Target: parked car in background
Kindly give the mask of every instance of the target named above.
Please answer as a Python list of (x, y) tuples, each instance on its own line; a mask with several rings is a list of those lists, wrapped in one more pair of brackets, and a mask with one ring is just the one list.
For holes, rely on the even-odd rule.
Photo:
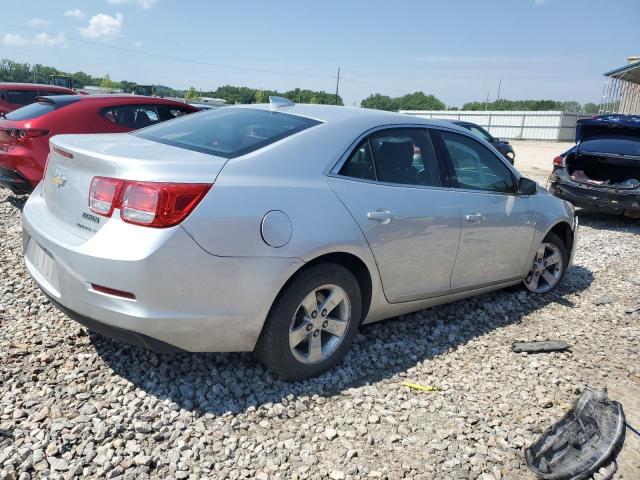
[(187, 104), (161, 98), (124, 95), (86, 96), (73, 95), (38, 97), (36, 102), (7, 114), (4, 118), (0, 118), (0, 184), (9, 188), (18, 193), (29, 193), (42, 178), (49, 149), (49, 140), (53, 135), (71, 133), (112, 133), (127, 132), (152, 125), (190, 113), (198, 111), (198, 109)]
[(515, 151), (508, 141), (494, 137), (486, 130), (482, 127), (476, 124), (470, 122), (458, 120), (454, 120), (450, 122), (470, 131), (479, 138), (483, 139), (492, 145), (497, 150), (513, 165), (515, 161)]
[(448, 123), (371, 110), (321, 105), (295, 105), (285, 99), (272, 99), (272, 105), (231, 106), (186, 117), (126, 135), (60, 135), (53, 138), (46, 176), (23, 207), (23, 221), (26, 267), (44, 292), (72, 318), (102, 334), (159, 351), (254, 351), (265, 364), (284, 379), (297, 380), (320, 374), (338, 362), (347, 350), (360, 325), (520, 283), (534, 293), (546, 293), (558, 286), (570, 265), (576, 243), (577, 225), (572, 206), (541, 189), (468, 131)]
[(67, 95), (75, 95), (74, 91), (68, 88), (52, 85), (35, 84), (25, 83), (10, 83), (2, 82), (0, 85), (0, 117), (14, 110), (33, 103), (37, 97), (42, 96)]
[(600, 211), (625, 214), (629, 216), (640, 217), (640, 116), (614, 114), (596, 117), (589, 119), (578, 120), (576, 126), (576, 145), (553, 160), (553, 171), (550, 177), (550, 191), (558, 197), (568, 200), (577, 206)]

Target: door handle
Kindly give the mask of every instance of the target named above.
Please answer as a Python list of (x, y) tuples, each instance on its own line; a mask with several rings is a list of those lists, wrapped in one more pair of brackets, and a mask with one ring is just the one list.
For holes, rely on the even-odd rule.
[(376, 210), (378, 211), (368, 212), (367, 215), (367, 219), (379, 221), (384, 224), (388, 223), (396, 217), (389, 211), (387, 210)]
[(467, 214), (465, 217), (468, 223), (480, 224), (483, 223), (486, 219), (487, 218), (483, 215), (479, 213), (474, 213), (476, 214)]

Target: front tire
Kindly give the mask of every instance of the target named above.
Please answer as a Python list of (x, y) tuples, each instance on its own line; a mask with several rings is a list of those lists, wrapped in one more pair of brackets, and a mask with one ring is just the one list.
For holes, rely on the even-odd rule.
[(339, 362), (349, 348), (359, 326), (362, 308), (361, 293), (358, 282), (351, 272), (341, 265), (328, 263), (314, 266), (299, 273), (291, 280), (276, 300), (267, 318), (255, 351), (257, 358), (282, 379), (292, 381), (307, 379), (321, 374)]
[(532, 267), (524, 281), (524, 285), (530, 292), (538, 294), (545, 294), (550, 292), (557, 288), (565, 276), (569, 258), (567, 251), (567, 247), (559, 236), (551, 232), (544, 239), (535, 255), (532, 263)]

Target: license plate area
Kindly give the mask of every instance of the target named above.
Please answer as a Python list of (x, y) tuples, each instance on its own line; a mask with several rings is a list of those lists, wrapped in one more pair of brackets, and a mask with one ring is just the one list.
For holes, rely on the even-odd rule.
[(26, 255), (26, 259), (28, 263), (29, 269), (37, 282), (50, 293), (57, 297), (60, 297), (60, 288), (57, 269), (55, 259), (48, 251), (43, 248), (31, 237), (28, 241)]

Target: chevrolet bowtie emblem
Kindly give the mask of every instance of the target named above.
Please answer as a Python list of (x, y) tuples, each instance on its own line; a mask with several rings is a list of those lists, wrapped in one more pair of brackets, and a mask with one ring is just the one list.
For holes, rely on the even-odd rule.
[(66, 181), (67, 181), (65, 176), (61, 174), (57, 174), (52, 178), (52, 182), (59, 188), (61, 188), (66, 185)]

